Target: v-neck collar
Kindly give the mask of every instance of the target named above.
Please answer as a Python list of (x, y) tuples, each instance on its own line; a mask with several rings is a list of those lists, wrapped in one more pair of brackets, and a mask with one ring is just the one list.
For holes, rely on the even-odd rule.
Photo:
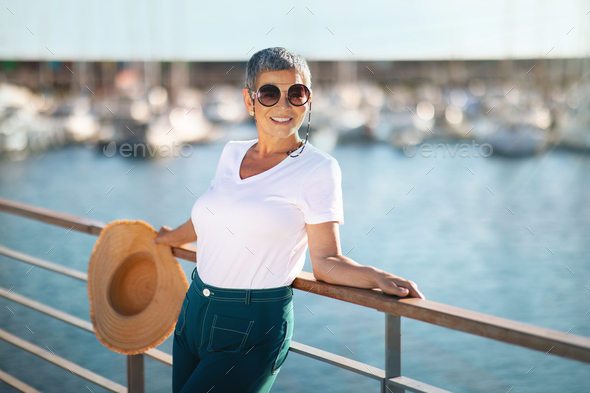
[[(256, 175), (251, 176), (244, 179), (241, 178), (240, 174), (241, 166), (247, 152), (254, 144), (258, 142), (258, 139), (255, 139), (246, 144), (244, 148), (240, 153), (238, 157), (238, 161), (237, 166), (234, 177), (237, 183), (243, 183), (247, 182), (268, 176), (268, 174), (276, 171), (287, 162), (294, 159), (299, 157), (290, 157), (288, 156), (281, 161), (277, 164), (269, 169)], [(309, 140), (307, 143), (309, 144)]]

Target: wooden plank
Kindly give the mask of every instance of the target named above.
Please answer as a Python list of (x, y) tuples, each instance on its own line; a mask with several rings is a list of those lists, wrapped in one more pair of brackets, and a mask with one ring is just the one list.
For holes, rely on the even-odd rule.
[[(60, 226), (72, 230), (98, 236), (107, 223), (100, 221), (85, 218), (58, 212), (48, 209), (0, 198), (0, 210), (10, 214), (18, 215), (52, 225)], [(171, 247), (173, 254), (179, 258), (187, 260), (192, 262), (196, 262), (196, 245), (192, 244), (187, 244), (180, 247)]]
[(197, 248), (195, 244), (189, 243), (190, 244), (186, 244), (181, 247), (172, 247), (172, 249), (173, 255), (181, 259), (196, 263), (196, 252)]
[(44, 260), (9, 248), (0, 245), (0, 253), (11, 258), (36, 266), (48, 270), (74, 278), (82, 281), (87, 282), (87, 273), (86, 273)]
[(41, 358), (61, 368), (69, 371), (73, 374), (93, 383), (96, 385), (113, 392), (127, 393), (127, 388), (78, 365), (54, 354), (53, 353), (26, 341), (4, 330), (0, 329), (0, 339), (1, 339), (17, 347)]
[(329, 284), (315, 279), (312, 273), (306, 272), (301, 272), (294, 282), (292, 287), (305, 291), (360, 305), (381, 311), (414, 319), (440, 326), (524, 347), (583, 362), (590, 363), (590, 338), (561, 332), (528, 324), (455, 307), (423, 299), (411, 298), (400, 298), (392, 295), (388, 295), (377, 289), (369, 290)]
[(13, 201), (6, 199), (0, 198), (0, 210), (12, 214), (18, 215), (46, 223), (52, 225), (63, 227), (72, 230), (89, 234), (98, 235), (106, 224), (100, 221), (57, 212), (51, 210)]
[(32, 387), (21, 381), (9, 374), (1, 370), (0, 371), (0, 381), (2, 381), (8, 385), (21, 392), (28, 393), (40, 393), (39, 391)]

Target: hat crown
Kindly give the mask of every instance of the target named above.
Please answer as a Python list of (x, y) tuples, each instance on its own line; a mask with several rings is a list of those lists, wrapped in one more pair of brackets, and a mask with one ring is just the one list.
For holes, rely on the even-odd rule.
[(110, 278), (108, 293), (108, 300), (112, 308), (121, 315), (130, 316), (138, 314), (148, 307), (155, 295), (157, 286), (157, 271), (155, 262), (151, 254), (144, 252), (137, 252), (128, 256), (120, 263), (118, 268)]

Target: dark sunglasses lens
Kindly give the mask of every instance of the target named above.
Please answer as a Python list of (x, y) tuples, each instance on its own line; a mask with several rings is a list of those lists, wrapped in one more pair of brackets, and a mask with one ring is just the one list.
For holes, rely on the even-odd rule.
[(288, 95), (290, 103), (295, 106), (299, 106), (303, 105), (308, 101), (309, 97), (309, 90), (303, 84), (297, 84), (290, 87), (288, 91)]
[(271, 106), (275, 104), (279, 101), (280, 97), (280, 90), (276, 86), (270, 85), (265, 85), (260, 88), (258, 94), (258, 98), (260, 103), (265, 106)]

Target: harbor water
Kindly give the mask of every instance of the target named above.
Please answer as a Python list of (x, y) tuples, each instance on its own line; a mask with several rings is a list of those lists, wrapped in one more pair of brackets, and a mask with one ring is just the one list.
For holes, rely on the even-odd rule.
[[(329, 152), (342, 168), (345, 224), (340, 226), (342, 252), (359, 263), (372, 265), (415, 282), (428, 300), (590, 338), (590, 241), (590, 154), (555, 149), (528, 158), (485, 157), (409, 156), (387, 144), (339, 145)], [(164, 224), (173, 228), (187, 221), (194, 201), (210, 186), (223, 145), (194, 145), (189, 157), (155, 159), (108, 157), (95, 147), (69, 146), (14, 162), (7, 160), (0, 162), (0, 197), (69, 214), (108, 222), (119, 219), (142, 219), (157, 229)], [(590, 365), (404, 318), (402, 322), (402, 375), (455, 392), (589, 392)], [(384, 313), (296, 290), (294, 340), (384, 369)], [(126, 386), (126, 357), (108, 350), (92, 335), (0, 297), (0, 328)], [(0, 212), (0, 245), (85, 272), (96, 237)], [(89, 321), (89, 303), (85, 283), (0, 256), (0, 286)], [(291, 352), (274, 385), (273, 392), (379, 392), (378, 382)], [(44, 392), (104, 392), (101, 388), (0, 340), (0, 369)], [(146, 392), (171, 392), (171, 368), (146, 358)], [(171, 353), (173, 338), (168, 338), (158, 349)], [(189, 279), (194, 263), (179, 260)], [(14, 391), (0, 383), (1, 392)], [(311, 272), (309, 257), (304, 270)]]

